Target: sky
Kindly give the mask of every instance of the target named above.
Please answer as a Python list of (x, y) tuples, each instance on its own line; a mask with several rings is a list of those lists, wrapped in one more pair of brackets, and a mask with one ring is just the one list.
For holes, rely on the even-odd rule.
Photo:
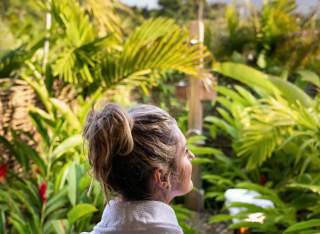
[[(157, 0), (119, 0), (122, 2), (127, 4), (131, 6), (135, 6), (152, 8), (156, 8), (157, 6)], [(308, 12), (317, 2), (317, 0), (297, 0), (298, 6), (298, 10), (304, 12)], [(210, 2), (224, 2), (229, 3), (233, 0), (207, 0)], [(261, 5), (261, 3), (264, 1), (262, 0), (251, 0), (256, 4)], [(238, 0), (238, 2), (245, 1), (243, 0)]]

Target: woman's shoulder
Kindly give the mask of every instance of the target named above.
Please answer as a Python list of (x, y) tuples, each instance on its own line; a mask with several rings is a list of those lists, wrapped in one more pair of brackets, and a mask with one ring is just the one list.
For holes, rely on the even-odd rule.
[(103, 213), (101, 221), (96, 226), (91, 234), (111, 234), (115, 233), (130, 234), (140, 233), (169, 234), (183, 234), (182, 230), (178, 223), (174, 210), (168, 205), (162, 202), (156, 201), (128, 201), (112, 200), (107, 204)]

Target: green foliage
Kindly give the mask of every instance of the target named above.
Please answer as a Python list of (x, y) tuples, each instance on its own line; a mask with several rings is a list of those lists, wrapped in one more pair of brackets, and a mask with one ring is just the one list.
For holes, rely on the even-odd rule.
[[(293, 73), (301, 68), (313, 70), (319, 73), (317, 66), (319, 61), (317, 57), (319, 50), (316, 43), (319, 39), (318, 28), (319, 27), (315, 9), (302, 13), (297, 8), (297, 1), (293, 0), (277, 0), (273, 1), (263, 1), (261, 8), (257, 7), (254, 1), (247, 1), (243, 2), (235, 1), (221, 8), (225, 16), (211, 19), (206, 21), (207, 27), (206, 45), (210, 48), (215, 58), (219, 61), (231, 61), (250, 65), (254, 66), (260, 70), (265, 71), (271, 74), (288, 78), (287, 74)], [(219, 12), (217, 8), (216, 15)]]
[(278, 95), (282, 95), (288, 101), (292, 103), (300, 102), (302, 104), (306, 106), (312, 106), (313, 102), (309, 96), (302, 90), (298, 87), (294, 85), (289, 82), (284, 80), (279, 77), (272, 76), (245, 65), (227, 62), (225, 63), (215, 63), (213, 66), (213, 70), (228, 77), (232, 78), (245, 84), (253, 88), (256, 92), (261, 93), (262, 91), (262, 95), (269, 95), (277, 97)]
[(71, 225), (83, 217), (88, 215), (96, 211), (97, 211), (96, 207), (90, 204), (79, 204), (75, 206), (68, 212), (68, 220), (70, 225)]
[[(238, 134), (233, 134), (235, 141), (234, 148), (238, 156), (248, 157), (247, 168), (252, 170), (260, 165), (276, 151), (281, 150), (286, 151), (286, 147), (291, 147), (292, 143), (300, 145), (298, 142), (303, 142), (298, 150), (296, 157), (296, 163), (300, 162), (302, 151), (306, 155), (316, 155), (319, 151), (318, 141), (319, 121), (319, 112), (315, 107), (315, 102), (300, 89), (292, 84), (277, 77), (272, 77), (241, 64), (225, 63), (215, 65), (215, 71), (237, 80), (251, 87), (258, 93), (262, 93), (261, 99), (255, 101), (253, 96), (238, 89), (238, 94), (232, 91), (227, 91), (223, 90), (225, 97), (219, 99), (220, 103), (242, 124), (239, 126), (235, 126), (239, 132)], [(239, 103), (239, 100), (243, 104), (237, 107), (241, 110), (241, 115), (237, 115), (233, 108), (233, 104), (229, 100)], [(223, 118), (232, 124), (232, 116), (224, 112), (220, 109), (219, 111)], [(243, 94), (250, 100), (252, 104), (248, 106), (244, 106)], [(301, 174), (304, 169), (305, 165), (302, 163)], [(313, 139), (309, 139), (312, 135)]]
[(195, 234), (197, 233), (195, 229), (189, 224), (188, 223), (193, 216), (194, 215), (193, 212), (186, 208), (180, 205), (173, 205), (173, 208), (175, 212), (180, 226), (182, 227), (185, 234)]
[(91, 178), (87, 173), (89, 166), (87, 162), (83, 160), (82, 139), (80, 135), (85, 117), (95, 101), (103, 94), (99, 91), (85, 100), (79, 96), (77, 100), (77, 105), (71, 107), (61, 100), (52, 97), (40, 79), (32, 79), (26, 75), (22, 76), (39, 95), (44, 108), (30, 107), (30, 116), (39, 134), (40, 140), (36, 149), (26, 144), (23, 139), (27, 138), (34, 142), (33, 136), (11, 130), (13, 138), (10, 142), (2, 136), (1, 141), (14, 157), (23, 170), (21, 174), (9, 174), (5, 183), (0, 185), (0, 201), (3, 218), (6, 222), (4, 228), (12, 233), (74, 233), (92, 227), (92, 221), (94, 211), (103, 209), (103, 199), (100, 188), (97, 183), (93, 184), (93, 192), (89, 197), (87, 191), (89, 187)]
[[(29, 110), (29, 116), (37, 132), (36, 141), (33, 136), (17, 131), (11, 130), (12, 139), (9, 140), (1, 136), (0, 141), (9, 151), (17, 167), (22, 167), (17, 175), (10, 171), (4, 183), (0, 183), (0, 230), (9, 230), (8, 234), (21, 233), (77, 233), (91, 229), (99, 221), (104, 205), (102, 193), (99, 185), (87, 174), (90, 167), (84, 156), (81, 133), (86, 116), (96, 102), (104, 97), (106, 92), (120, 85), (131, 87), (141, 86), (145, 88), (158, 83), (163, 74), (174, 71), (198, 76), (202, 69), (198, 67), (199, 60), (209, 56), (203, 45), (190, 46), (187, 31), (176, 24), (171, 19), (161, 18), (147, 20), (134, 29), (130, 29), (122, 18), (124, 14), (130, 14), (130, 10), (118, 2), (97, 0), (77, 1), (54, 0), (39, 5), (35, 12), (51, 16), (52, 24), (45, 34), (37, 34), (36, 42), (26, 39), (25, 45), (0, 55), (0, 75), (5, 76), (15, 76), (24, 80), (36, 92), (41, 107), (32, 106)], [(181, 207), (178, 210), (178, 218), (182, 224), (191, 214)], [(72, 100), (68, 100), (63, 96), (57, 96), (60, 92), (59, 88), (66, 89), (73, 93)], [(184, 225), (186, 232), (195, 233), (190, 226)], [(37, 147), (32, 147), (24, 141), (28, 139)], [(30, 30), (25, 34), (34, 32)]]
[[(214, 186), (206, 191), (209, 195), (213, 189), (221, 190), (221, 184), (223, 191), (231, 187), (238, 187), (259, 192), (262, 198), (274, 202), (275, 208), (262, 208), (251, 204), (239, 203), (232, 203), (226, 207), (238, 207), (242, 209), (238, 215), (219, 215), (211, 219), (212, 222), (219, 222), (223, 220), (237, 219), (241, 222), (230, 225), (231, 228), (249, 227), (253, 232), (272, 233), (281, 233), (286, 230), (293, 233), (315, 233), (318, 225), (316, 219), (319, 213), (311, 204), (316, 204), (320, 201), (319, 190), (319, 183), (316, 169), (320, 162), (319, 158), (320, 152), (319, 143), (320, 115), (317, 96), (313, 98), (309, 96), (299, 87), (281, 78), (264, 73), (242, 64), (228, 63), (214, 63), (214, 71), (244, 84), (248, 89), (235, 85), (231, 87), (222, 87), (218, 89), (219, 95), (217, 99), (217, 111), (220, 117), (214, 116), (206, 117), (211, 136), (215, 138), (222, 135), (231, 138), (231, 153), (238, 156), (239, 160), (233, 158), (228, 160), (236, 163), (235, 167), (241, 168), (246, 167), (246, 181), (265, 183), (265, 187), (252, 183), (240, 183), (232, 177), (216, 173), (217, 169), (208, 171), (208, 175), (203, 179), (209, 179)], [(247, 217), (258, 212), (265, 216), (264, 222), (260, 223), (248, 221)], [(316, 84), (317, 78), (313, 73), (304, 71), (304, 80)], [(219, 199), (224, 199), (222, 194)]]
[[(112, 30), (102, 37), (97, 35), (93, 23), (89, 21), (88, 17), (83, 9), (76, 2), (72, 3), (68, 1), (63, 4), (52, 4), (53, 12), (59, 27), (63, 29), (63, 33), (60, 37), (65, 39), (57, 41), (56, 49), (62, 51), (57, 58), (53, 57), (53, 66), (54, 74), (68, 82), (75, 83), (79, 83), (85, 86), (96, 87), (101, 86), (109, 88), (117, 84), (122, 83), (140, 85), (144, 82), (147, 84), (154, 84), (159, 72), (174, 70), (190, 74), (197, 75), (198, 71), (195, 65), (207, 54), (199, 52), (199, 49), (205, 51), (200, 46), (190, 47), (188, 44), (187, 33), (176, 25), (173, 20), (163, 18), (151, 19), (146, 21), (139, 27), (126, 37), (122, 34), (116, 33)], [(79, 23), (82, 27), (78, 27)]]
[(319, 233), (319, 230), (311, 229), (310, 228), (318, 227), (319, 229), (320, 225), (320, 219), (312, 219), (304, 222), (300, 222), (291, 226), (287, 229), (286, 229), (284, 233)]
[[(26, 60), (36, 61), (31, 64), (40, 74), (45, 73), (45, 84), (52, 87), (53, 79), (58, 78), (68, 83), (74, 84), (85, 94), (93, 93), (100, 88), (113, 88), (118, 85), (123, 85), (148, 87), (157, 84), (161, 74), (171, 71), (176, 71), (198, 76), (201, 71), (198, 65), (199, 60), (210, 55), (202, 45), (189, 46), (188, 32), (176, 24), (171, 19), (159, 18), (147, 20), (131, 32), (122, 22), (120, 15), (115, 12), (119, 11), (124, 12), (129, 10), (122, 5), (111, 1), (88, 0), (81, 4), (77, 1), (54, 0), (42, 8), (52, 17), (51, 27), (47, 31), (47, 35), (40, 34), (36, 44), (28, 41), (25, 50), (19, 49), (10, 51), (0, 57), (0, 75), (7, 76), (14, 72), (19, 73), (26, 67), (31, 66), (25, 64)], [(45, 43), (50, 43), (49, 51), (46, 51)], [(102, 14), (102, 9), (108, 10), (108, 14)], [(36, 54), (44, 53), (42, 57)]]
[[(168, 18), (157, 18), (146, 20), (136, 26), (137, 19), (132, 17), (132, 10), (117, 1), (93, 0), (78, 1), (54, 0), (48, 2), (12, 0), (9, 5), (1, 4), (1, 19), (13, 41), (10, 48), (0, 51), (0, 78), (11, 77), (24, 79), (34, 90), (40, 99), (42, 108), (32, 106), (28, 112), (40, 139), (36, 141), (29, 133), (11, 130), (12, 140), (0, 136), (0, 141), (14, 158), (20, 170), (17, 174), (9, 172), (5, 182), (0, 184), (0, 233), (78, 233), (91, 228), (99, 219), (103, 204), (100, 187), (95, 182), (88, 195), (91, 178), (87, 173), (89, 166), (83, 156), (80, 132), (86, 115), (96, 101), (105, 96), (106, 91), (122, 86), (126, 90), (139, 86), (147, 93), (150, 86), (162, 85), (161, 93), (184, 73), (196, 76), (202, 72), (197, 63), (209, 55), (202, 45), (190, 46), (187, 31)], [(318, 23), (312, 14), (304, 16), (296, 13), (296, 1), (292, 0), (265, 1), (259, 10), (248, 1), (246, 18), (241, 14), (235, 4), (226, 5), (205, 3), (206, 33), (205, 40), (217, 60), (234, 62), (214, 62), (213, 69), (218, 75), (220, 84), (234, 84), (219, 87), (215, 111), (205, 118), (205, 136), (188, 138), (188, 148), (200, 156), (192, 162), (203, 167), (202, 177), (205, 190), (206, 208), (220, 209), (224, 200), (224, 193), (228, 188), (239, 187), (259, 192), (262, 198), (273, 201), (275, 208), (263, 208), (243, 203), (235, 203), (225, 206), (243, 208), (241, 213), (234, 216), (222, 214), (211, 218), (211, 222), (220, 222), (224, 220), (239, 219), (239, 223), (230, 225), (231, 228), (250, 227), (253, 233), (319, 233), (320, 183), (318, 174), (320, 149), (320, 117), (319, 42)], [(149, 14), (170, 16), (180, 23), (185, 21), (181, 16), (195, 19), (196, 3), (191, 1), (160, 1), (161, 8)], [(195, 233), (195, 229), (186, 223), (193, 216), (190, 211), (180, 206), (173, 206), (185, 233)], [(172, 94), (172, 86), (167, 96), (154, 94), (157, 103), (168, 106), (176, 114), (182, 109), (176, 100), (161, 100)], [(58, 85), (71, 88), (75, 93), (72, 104), (55, 94)], [(266, 218), (264, 223), (247, 222), (247, 216), (257, 212), (264, 214)], [(45, 30), (44, 14), (52, 16), (52, 26)], [(184, 126), (187, 118), (186, 114), (179, 117), (179, 123)], [(26, 139), (37, 145), (34, 149), (25, 143)], [(171, 77), (170, 84), (163, 84), (165, 76)], [(44, 45), (47, 41), (50, 45), (47, 56)], [(118, 91), (119, 95), (124, 97), (124, 92)], [(47, 188), (43, 196), (44, 183)]]

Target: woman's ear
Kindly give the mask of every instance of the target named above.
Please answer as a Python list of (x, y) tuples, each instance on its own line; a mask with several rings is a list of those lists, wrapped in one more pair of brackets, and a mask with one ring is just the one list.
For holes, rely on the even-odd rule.
[(153, 173), (152, 179), (153, 179), (154, 184), (158, 186), (163, 189), (168, 189), (170, 188), (170, 184), (169, 177), (168, 173), (164, 171), (164, 170), (160, 168), (156, 168)]

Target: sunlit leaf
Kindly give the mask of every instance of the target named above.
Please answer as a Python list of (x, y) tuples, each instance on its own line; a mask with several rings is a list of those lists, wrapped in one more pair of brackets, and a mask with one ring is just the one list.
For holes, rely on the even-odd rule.
[(82, 218), (86, 217), (86, 216), (91, 214), (97, 211), (96, 207), (90, 204), (85, 204), (79, 204), (73, 207), (68, 213), (68, 219), (70, 224), (72, 224), (81, 219)]

